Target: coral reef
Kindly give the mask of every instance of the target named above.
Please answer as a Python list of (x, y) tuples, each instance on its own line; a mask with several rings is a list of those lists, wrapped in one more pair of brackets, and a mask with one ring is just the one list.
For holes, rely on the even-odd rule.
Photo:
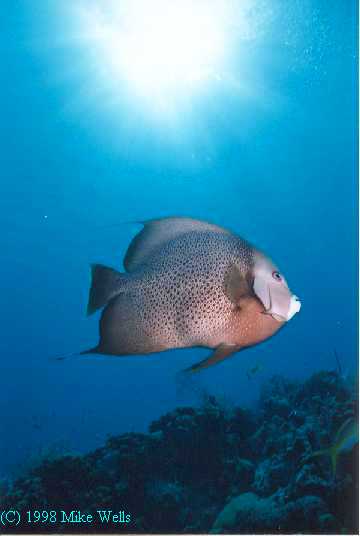
[(199, 408), (178, 408), (152, 423), (147, 434), (131, 433), (109, 438), (102, 448), (83, 456), (67, 456), (45, 460), (11, 485), (2, 486), (1, 509), (70, 511), (79, 510), (84, 513), (93, 513), (100, 509), (130, 513), (131, 519), (126, 527), (113, 524), (104, 525), (97, 516), (91, 524), (60, 523), (31, 525), (23, 523), (17, 527), (17, 533), (32, 532), (98, 532), (187, 533), (357, 533), (358, 475), (358, 441), (340, 453), (335, 475), (327, 456), (313, 456), (314, 452), (327, 448), (346, 419), (357, 419), (358, 402), (356, 396), (337, 373), (322, 371), (303, 382), (291, 382), (276, 376), (264, 386), (258, 406), (254, 411), (237, 408), (224, 408), (212, 396)]

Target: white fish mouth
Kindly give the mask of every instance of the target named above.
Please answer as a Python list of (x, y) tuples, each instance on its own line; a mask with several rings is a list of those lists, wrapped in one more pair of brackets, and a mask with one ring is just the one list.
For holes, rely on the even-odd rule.
[(293, 295), (292, 296), (290, 302), (289, 310), (288, 312), (287, 319), (285, 320), (289, 321), (296, 313), (300, 311), (301, 307), (301, 302), (297, 296)]
[(301, 307), (301, 302), (297, 296), (293, 295), (292, 294), (290, 301), (289, 309), (286, 317), (277, 313), (271, 311), (271, 310), (267, 311), (267, 314), (270, 314), (276, 321), (281, 322), (285, 322), (291, 320), (291, 319), (296, 313), (300, 311)]

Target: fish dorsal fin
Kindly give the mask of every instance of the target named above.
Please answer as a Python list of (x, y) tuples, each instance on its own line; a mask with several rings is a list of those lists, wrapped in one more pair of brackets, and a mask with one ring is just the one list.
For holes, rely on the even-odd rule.
[(134, 238), (129, 246), (124, 259), (124, 266), (127, 272), (132, 272), (148, 259), (158, 250), (168, 242), (181, 235), (190, 232), (197, 232), (210, 231), (220, 233), (229, 234), (229, 231), (215, 225), (205, 222), (189, 218), (176, 217), (170, 218), (155, 219), (138, 223), (144, 224), (144, 227)]
[(224, 287), (225, 293), (230, 300), (234, 305), (239, 305), (242, 298), (250, 294), (250, 287), (246, 277), (242, 274), (237, 266), (233, 264), (230, 266), (225, 275), (224, 282)]

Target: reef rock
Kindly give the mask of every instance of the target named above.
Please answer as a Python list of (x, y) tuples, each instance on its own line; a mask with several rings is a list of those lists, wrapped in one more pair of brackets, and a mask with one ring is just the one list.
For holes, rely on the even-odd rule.
[[(182, 407), (168, 413), (152, 423), (147, 434), (129, 433), (109, 438), (104, 446), (83, 456), (67, 455), (43, 459), (15, 481), (0, 484), (0, 505), (2, 510), (9, 508), (25, 511), (31, 509), (81, 510), (92, 513), (99, 509), (119, 510), (119, 505), (131, 514), (131, 521), (121, 529), (128, 533), (207, 533), (303, 533), (356, 533), (358, 529), (356, 510), (358, 498), (358, 443), (350, 450), (339, 453), (335, 474), (329, 456), (314, 453), (324, 452), (331, 446), (337, 431), (345, 420), (357, 418), (357, 396), (337, 373), (322, 371), (302, 383), (291, 382), (277, 375), (264, 386), (258, 406), (253, 412), (243, 408), (225, 408), (211, 396), (199, 407)], [(102, 523), (67, 525), (56, 522), (51, 527), (53, 532), (83, 533), (104, 532)], [(18, 533), (32, 532), (32, 527), (25, 523), (16, 527)], [(106, 527), (107, 532), (119, 532), (119, 527)], [(47, 532), (46, 526), (38, 526), (37, 531)]]

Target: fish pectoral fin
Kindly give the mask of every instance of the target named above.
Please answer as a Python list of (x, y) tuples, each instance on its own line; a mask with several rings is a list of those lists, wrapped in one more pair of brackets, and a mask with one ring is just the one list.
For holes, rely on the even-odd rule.
[(87, 315), (90, 315), (107, 304), (110, 300), (121, 292), (124, 288), (128, 280), (128, 275), (119, 273), (115, 270), (99, 264), (91, 264), (91, 284), (87, 309)]
[(220, 344), (211, 355), (207, 358), (193, 365), (183, 372), (192, 372), (190, 373), (198, 372), (203, 369), (212, 366), (229, 357), (234, 353), (242, 348), (236, 345)]
[(250, 294), (250, 288), (248, 282), (237, 266), (233, 264), (229, 268), (225, 275), (224, 282), (224, 287), (225, 293), (232, 303), (239, 307), (242, 298)]

